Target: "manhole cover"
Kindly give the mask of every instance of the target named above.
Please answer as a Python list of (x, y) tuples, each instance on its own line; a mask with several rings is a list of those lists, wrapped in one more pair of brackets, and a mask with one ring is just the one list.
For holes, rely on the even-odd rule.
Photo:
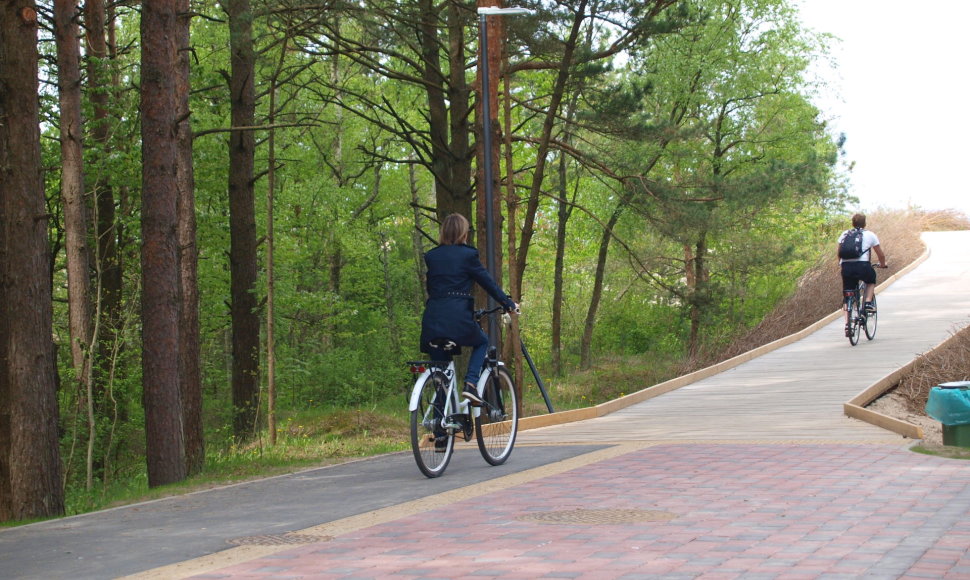
[(621, 524), (645, 522), (662, 522), (674, 519), (675, 515), (669, 512), (633, 509), (603, 509), (599, 510), (581, 509), (574, 510), (547, 512), (537, 512), (524, 515), (516, 518), (521, 521), (551, 524), (581, 524), (590, 525), (613, 524)]
[(252, 545), (265, 546), (288, 545), (296, 545), (328, 541), (333, 538), (329, 536), (321, 536), (290, 533), (284, 534), (273, 534), (249, 536), (234, 538), (227, 540), (227, 543), (235, 545)]

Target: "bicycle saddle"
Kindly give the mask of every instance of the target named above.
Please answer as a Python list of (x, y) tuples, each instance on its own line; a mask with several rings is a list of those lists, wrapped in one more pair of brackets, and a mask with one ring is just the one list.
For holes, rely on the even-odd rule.
[(428, 342), (428, 345), (445, 352), (450, 352), (459, 350), (460, 346), (453, 340), (449, 338), (436, 338)]

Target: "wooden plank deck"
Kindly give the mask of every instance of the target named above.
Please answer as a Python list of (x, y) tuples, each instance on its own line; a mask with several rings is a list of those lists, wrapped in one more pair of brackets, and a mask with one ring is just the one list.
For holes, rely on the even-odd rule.
[[(520, 431), (519, 444), (637, 441), (839, 441), (905, 443), (900, 435), (844, 415), (843, 405), (858, 393), (948, 338), (955, 331), (970, 323), (970, 231), (925, 233), (923, 237), (930, 251), (926, 261), (879, 292), (879, 324), (875, 341), (862, 338), (860, 344), (852, 348), (843, 334), (844, 321), (838, 318), (803, 339), (743, 363), (731, 369), (598, 418)], [(888, 259), (892, 259), (892, 248), (887, 248)]]

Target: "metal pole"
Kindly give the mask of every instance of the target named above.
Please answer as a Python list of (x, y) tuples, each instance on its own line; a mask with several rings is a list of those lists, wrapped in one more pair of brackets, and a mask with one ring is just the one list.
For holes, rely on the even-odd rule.
[[(489, 67), (486, 14), (482, 13), (480, 17), (480, 45), (482, 98), (483, 102), (482, 107), (483, 117), (482, 121), (483, 155), (483, 168), (484, 190), (486, 209), (486, 269), (501, 286), (501, 278), (498, 274), (496, 265), (494, 230), (495, 232), (493, 202), (494, 194), (493, 187), (492, 152), (491, 103), (491, 92), (489, 78)], [(498, 324), (495, 316), (490, 316), (488, 327), (489, 342), (494, 346), (498, 346), (499, 333)], [(495, 300), (489, 294), (488, 299), (488, 309), (495, 308)]]
[(523, 354), (537, 383), (549, 413), (553, 413), (555, 412), (544, 383), (540, 376), (537, 368), (524, 343), (520, 337), (520, 347)]

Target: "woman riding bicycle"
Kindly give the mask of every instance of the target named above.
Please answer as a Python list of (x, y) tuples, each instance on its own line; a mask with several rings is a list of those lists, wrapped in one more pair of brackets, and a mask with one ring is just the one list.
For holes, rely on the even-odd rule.
[(451, 214), (443, 220), (440, 230), (439, 245), (426, 253), (424, 257), (427, 268), (427, 287), (428, 297), (422, 320), (421, 345), (420, 350), (429, 354), (436, 361), (451, 361), (451, 354), (431, 344), (435, 339), (447, 338), (462, 346), (470, 346), (472, 350), (464, 380), (463, 397), (474, 406), (480, 406), (482, 401), (477, 389), (477, 384), (488, 348), (488, 338), (473, 317), (474, 299), (471, 293), (473, 283), (477, 283), (508, 312), (517, 310), (518, 306), (498, 285), (480, 261), (478, 250), (466, 244), (469, 231), (469, 221), (461, 214)]
[[(866, 225), (866, 215), (857, 212), (852, 218), (853, 229), (844, 231), (839, 238), (838, 242), (841, 272), (843, 283), (843, 291), (855, 291), (860, 280), (866, 283), (866, 296), (857, 298), (865, 301), (865, 308), (868, 313), (873, 310), (873, 300), (876, 282), (876, 273), (871, 262), (871, 251), (875, 252), (879, 260), (878, 268), (886, 268), (886, 260), (878, 238), (875, 233), (864, 229)], [(843, 257), (842, 249), (844, 240), (857, 234), (861, 234), (861, 244), (858, 250), (858, 257)], [(846, 337), (851, 334), (850, 323), (851, 312), (846, 311)]]

